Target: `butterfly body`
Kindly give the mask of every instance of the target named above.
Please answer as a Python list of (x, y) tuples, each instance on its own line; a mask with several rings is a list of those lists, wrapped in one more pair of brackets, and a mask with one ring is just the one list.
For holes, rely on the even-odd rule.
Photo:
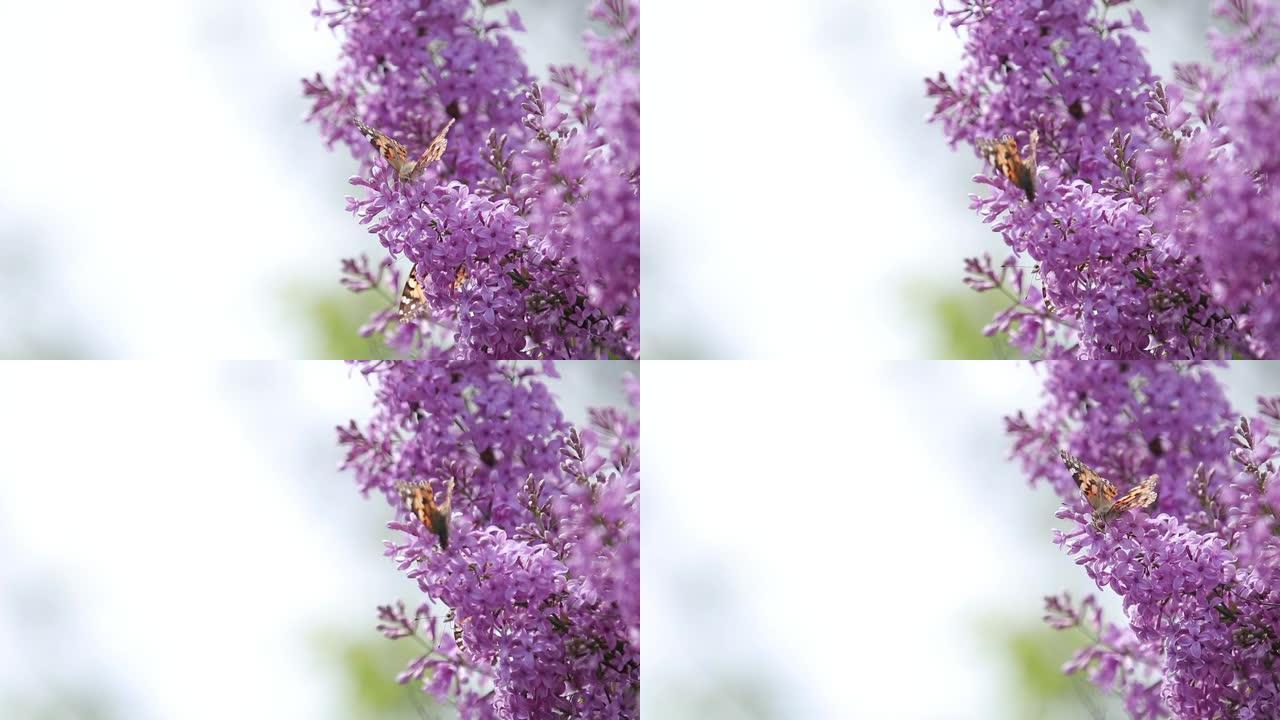
[(1012, 136), (1007, 135), (998, 140), (978, 140), (977, 146), (984, 156), (1000, 174), (1023, 190), (1029, 200), (1034, 202), (1036, 194), (1036, 156), (1038, 141), (1038, 131), (1031, 131), (1029, 138), (1026, 159), (1021, 155), (1017, 142)]
[(455, 122), (455, 118), (450, 118), (428, 146), (416, 160), (410, 160), (407, 148), (399, 142), (378, 130), (369, 126), (357, 118), (352, 119), (361, 133), (366, 137), (379, 153), (396, 172), (401, 182), (410, 182), (416, 179), (428, 165), (441, 159), (447, 147), (447, 134)]
[(1080, 490), (1093, 509), (1093, 525), (1100, 529), (1111, 519), (1130, 509), (1148, 507), (1154, 504), (1158, 497), (1157, 491), (1158, 475), (1151, 475), (1118, 499), (1115, 486), (1081, 461), (1064, 450), (1060, 450), (1060, 456)]
[(438, 537), (441, 549), (447, 549), (449, 532), (448, 522), (451, 508), (452, 482), (447, 485), (445, 502), (440, 506), (435, 502), (433, 486), (430, 480), (411, 484), (402, 484), (398, 488), (406, 509), (413, 515), (431, 532)]

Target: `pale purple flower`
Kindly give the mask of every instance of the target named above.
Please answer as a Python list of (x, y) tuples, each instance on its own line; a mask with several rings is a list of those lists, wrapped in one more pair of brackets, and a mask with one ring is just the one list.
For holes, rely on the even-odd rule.
[[(1070, 524), (1053, 538), (1099, 586), (1122, 598), (1127, 616), (1122, 624), (1104, 623), (1095, 600), (1088, 598), (1077, 609), (1067, 597), (1048, 600), (1048, 618), (1056, 628), (1082, 628), (1091, 641), (1065, 669), (1069, 672), (1085, 670), (1100, 688), (1120, 693), (1132, 718), (1277, 717), (1280, 707), (1280, 605), (1280, 527), (1277, 523), (1276, 450), (1266, 423), (1280, 420), (1280, 401), (1263, 398), (1259, 404), (1263, 418), (1249, 419), (1232, 411), (1210, 366), (1147, 362), (1094, 362), (1052, 361), (1046, 364), (1045, 404), (1030, 418), (1022, 412), (1006, 420), (1015, 452), (1033, 483), (1047, 481), (1065, 500), (1057, 516)], [(1058, 447), (1067, 450), (1124, 490), (1149, 473), (1159, 474), (1158, 499), (1154, 507), (1122, 513), (1101, 527), (1091, 522), (1089, 508), (1069, 473), (1057, 459)]]
[[(547, 82), (534, 82), (511, 38), (524, 27), (513, 10), (497, 21), (466, 0), (435, 2), (338, 0), (314, 12), (343, 37), (342, 65), (333, 77), (304, 80), (304, 94), (313, 100), (312, 116), (329, 144), (344, 142), (362, 162), (363, 174), (350, 180), (364, 195), (348, 198), (347, 207), (393, 258), (404, 257), (418, 267), (431, 311), (426, 323), (391, 328), (392, 313), (380, 314), (366, 327), (387, 334), (390, 346), (413, 355), (429, 347), (444, 347), (456, 358), (638, 358), (639, 295), (639, 0), (597, 0), (589, 10), (607, 32), (586, 37), (592, 67), (550, 67)], [(400, 142), (415, 156), (451, 118), (455, 120), (443, 158), (413, 182), (401, 182), (353, 125), (354, 116)], [(399, 287), (378, 285), (378, 291), (396, 298)]]
[[(430, 649), (407, 668), (399, 680), (420, 682), (424, 690), (456, 704), (465, 720), (569, 717), (638, 718), (639, 662), (639, 428), (634, 409), (592, 409), (587, 428), (567, 424), (542, 378), (554, 375), (554, 367), (480, 361), (435, 360), (364, 365), (376, 388), (375, 415), (366, 423), (339, 428), (339, 437), (362, 492), (382, 497), (393, 509), (388, 527), (397, 533), (385, 551), (424, 593), (412, 611), (400, 603), (379, 608), (380, 629), (391, 639), (417, 634)], [(402, 508), (397, 485), (430, 479), (439, 504), (445, 502), (445, 484), (453, 482), (447, 551), (429, 529)]]
[(1215, 0), (1215, 12), (1231, 24), (1227, 33), (1213, 36), (1215, 67), (1179, 66), (1176, 85), (1166, 85), (1153, 75), (1133, 34), (1148, 31), (1140, 12), (1116, 12), (1126, 1), (1063, 0), (1056, 2), (966, 0), (940, 3), (937, 13), (965, 36), (965, 66), (954, 80), (940, 74), (927, 82), (927, 94), (936, 100), (934, 115), (952, 146), (1011, 134), (1025, 157), (1033, 131), (1038, 137), (1035, 199), (993, 170), (975, 178), (993, 190), (972, 205), (1012, 251), (997, 269), (989, 258), (967, 260), (967, 283), (979, 291), (1003, 290), (1015, 303), (985, 330), (1010, 333), (1012, 344), (1035, 357), (1162, 358), (1272, 357), (1280, 351), (1280, 307), (1275, 274), (1280, 264), (1280, 198), (1271, 179), (1280, 163), (1280, 104), (1274, 89), (1280, 81), (1275, 49), (1280, 43), (1280, 13), (1274, 0)]

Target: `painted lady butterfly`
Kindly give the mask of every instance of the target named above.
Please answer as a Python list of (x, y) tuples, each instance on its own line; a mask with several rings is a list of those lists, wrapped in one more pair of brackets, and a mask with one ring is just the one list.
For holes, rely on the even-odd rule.
[(400, 295), (398, 307), (398, 318), (401, 325), (415, 322), (427, 314), (428, 306), (427, 299), (416, 263), (411, 269)]
[(447, 147), (446, 136), (456, 119), (450, 118), (442, 129), (427, 147), (416, 161), (409, 161), (406, 147), (383, 133), (365, 124), (357, 118), (353, 118), (355, 125), (379, 152), (384, 159), (396, 170), (401, 181), (408, 182), (415, 180), (428, 165), (441, 159)]
[(1006, 135), (997, 141), (989, 140), (977, 140), (977, 147), (986, 159), (997, 171), (1011, 182), (1023, 189), (1029, 201), (1034, 201), (1036, 192), (1036, 156), (1038, 141), (1038, 131), (1033, 130), (1030, 134), (1026, 160), (1021, 156), (1017, 143), (1012, 136)]
[(434, 492), (430, 480), (409, 484), (401, 484), (398, 488), (406, 509), (412, 514), (429, 530), (437, 536), (442, 549), (448, 549), (448, 526), (453, 488), (453, 482), (449, 481), (446, 486), (446, 496), (443, 505), (437, 505), (434, 498)]
[[(398, 302), (398, 318), (400, 323), (405, 324), (415, 322), (428, 314), (428, 303), (418, 266), (414, 264), (405, 282)], [(460, 290), (465, 284), (470, 275), (465, 264), (457, 267), (451, 287), (454, 291)]]
[(1100, 529), (1112, 518), (1132, 508), (1144, 508), (1153, 505), (1158, 497), (1156, 489), (1159, 477), (1153, 474), (1117, 499), (1115, 486), (1086, 465), (1081, 460), (1060, 449), (1060, 456), (1083, 494), (1093, 509), (1093, 525)]

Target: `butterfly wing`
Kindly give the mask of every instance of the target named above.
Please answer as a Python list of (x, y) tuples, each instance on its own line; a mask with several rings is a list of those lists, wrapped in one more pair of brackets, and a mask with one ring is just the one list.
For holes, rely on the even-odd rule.
[(1009, 178), (1025, 191), (1029, 201), (1034, 201), (1036, 192), (1036, 158), (1038, 143), (1038, 131), (1033, 130), (1030, 135), (1025, 161), (1019, 154), (1015, 142), (1013, 152), (1014, 163), (1012, 163), (1015, 177)]
[(447, 549), (449, 537), (448, 515), (435, 504), (433, 492), (430, 485), (421, 485), (420, 490), (420, 507), (419, 518), (422, 522), (432, 533), (436, 535), (442, 549)]
[(411, 179), (415, 178), (424, 170), (426, 166), (441, 159), (447, 147), (447, 134), (455, 122), (455, 118), (450, 118), (445, 125), (435, 137), (415, 163), (412, 173)]
[(1115, 486), (1086, 465), (1076, 457), (1068, 453), (1064, 450), (1060, 450), (1060, 456), (1080, 490), (1095, 512), (1104, 511), (1112, 506), (1116, 493)]
[(1132, 508), (1144, 508), (1153, 505), (1158, 498), (1157, 489), (1158, 475), (1151, 475), (1115, 501), (1105, 512), (1106, 517), (1112, 517)]
[(463, 640), (463, 629), (461, 623), (455, 622), (452, 629), (455, 642), (459, 651), (466, 652), (466, 647)]
[(421, 498), (422, 494), (420, 482), (415, 484), (401, 484), (397, 486), (405, 509), (412, 515), (421, 521), (424, 516), (424, 510)]
[(412, 268), (401, 292), (398, 307), (398, 317), (401, 324), (414, 323), (427, 314), (428, 306), (427, 299), (416, 263)]
[(381, 132), (365, 124), (357, 118), (354, 122), (359, 130), (370, 142), (385, 160), (399, 173), (408, 161), (407, 149), (400, 143)]
[(427, 529), (437, 536), (442, 549), (447, 549), (448, 541), (448, 519), (446, 514), (442, 512), (435, 502), (432, 488), (430, 482), (421, 482), (401, 486), (400, 491), (406, 507)]
[(1036, 191), (1035, 178), (1035, 157), (1038, 144), (1038, 131), (1032, 131), (1028, 146), (1028, 160), (1024, 161), (1021, 155), (1016, 141), (1012, 136), (1006, 135), (997, 140), (977, 140), (977, 147), (994, 169), (1008, 180), (1024, 190), (1029, 200), (1034, 200)]
[(999, 171), (1000, 164), (1000, 157), (1003, 150), (1000, 149), (1004, 141), (1003, 137), (1000, 141), (988, 139), (977, 139), (976, 146), (986, 162), (990, 164)]
[(452, 285), (452, 290), (457, 291), (461, 289), (465, 284), (469, 276), (466, 264), (458, 265)]
[(1028, 151), (1026, 159), (1026, 165), (1032, 170), (1032, 177), (1034, 181), (1034, 171), (1037, 165), (1038, 137), (1038, 130), (1032, 130), (1029, 136)]

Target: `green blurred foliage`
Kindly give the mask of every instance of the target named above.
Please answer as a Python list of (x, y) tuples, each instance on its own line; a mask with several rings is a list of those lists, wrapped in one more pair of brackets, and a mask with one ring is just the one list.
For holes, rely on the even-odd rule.
[(283, 303), (288, 313), (307, 330), (309, 349), (307, 357), (315, 359), (388, 359), (396, 357), (396, 353), (387, 347), (381, 336), (363, 337), (359, 336), (359, 328), (368, 321), (372, 314), (387, 307), (389, 301), (375, 292), (353, 293), (342, 288), (322, 290), (314, 287), (292, 286), (284, 292)]
[(1012, 720), (1050, 720), (1084, 718), (1124, 717), (1119, 700), (1101, 694), (1084, 673), (1066, 675), (1061, 669), (1088, 640), (1078, 632), (1056, 630), (1044, 624), (1009, 625), (1007, 617), (992, 617), (979, 624), (980, 630), (994, 657), (1002, 658), (1008, 676), (1009, 700), (1005, 715)]
[(940, 289), (934, 285), (916, 282), (908, 286), (904, 299), (910, 309), (929, 329), (933, 350), (929, 357), (956, 360), (989, 359), (1023, 359), (1021, 353), (1010, 345), (1006, 333), (989, 336), (983, 335), (983, 329), (996, 314), (1008, 307), (1008, 300), (997, 292), (978, 293), (961, 286), (954, 289)]
[(396, 720), (452, 720), (458, 717), (457, 712), (436, 701), (432, 696), (422, 693), (420, 684), (416, 681), (403, 685), (396, 683), (396, 676), (425, 649), (411, 638), (389, 640), (371, 631), (370, 635), (356, 638), (335, 633), (322, 633), (316, 640), (317, 654), (333, 667), (341, 679), (341, 686), (335, 689), (339, 709), (334, 716), (346, 718), (360, 718), (375, 717)]

